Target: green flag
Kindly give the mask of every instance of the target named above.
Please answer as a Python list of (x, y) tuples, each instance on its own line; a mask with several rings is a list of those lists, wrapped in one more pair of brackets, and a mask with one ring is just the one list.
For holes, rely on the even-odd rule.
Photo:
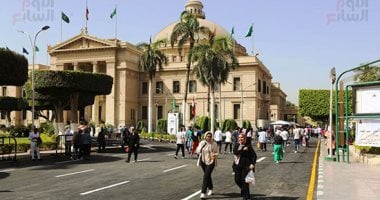
[(252, 24), (249, 28), (249, 29), (245, 37), (251, 37), (253, 33), (253, 26)]
[(113, 19), (113, 18), (116, 14), (116, 8), (115, 8), (110, 15), (110, 18)]
[(35, 51), (38, 52), (39, 52), (39, 49), (36, 45), (35, 47)]
[(231, 37), (234, 33), (234, 27), (232, 27), (230, 35)]
[(61, 19), (67, 23), (71, 22), (70, 21), (68, 16), (62, 12), (61, 13)]

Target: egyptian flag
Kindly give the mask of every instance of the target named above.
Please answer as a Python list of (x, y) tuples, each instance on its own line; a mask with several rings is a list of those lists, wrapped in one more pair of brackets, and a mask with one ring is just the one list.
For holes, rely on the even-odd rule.
[(196, 105), (194, 97), (193, 96), (192, 105), (192, 111), (191, 109), (192, 116), (195, 116), (196, 114)]

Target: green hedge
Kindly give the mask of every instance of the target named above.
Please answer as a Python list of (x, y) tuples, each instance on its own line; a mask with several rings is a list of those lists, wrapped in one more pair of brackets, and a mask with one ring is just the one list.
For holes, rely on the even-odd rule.
[(28, 76), (28, 62), (26, 58), (22, 55), (8, 49), (4, 48), (0, 48), (0, 85), (9, 85), (20, 86), (24, 85), (27, 80)]
[(157, 123), (157, 131), (160, 133), (167, 133), (167, 120), (163, 119), (159, 119)]
[(238, 126), (235, 120), (233, 119), (227, 119), (223, 121), (222, 126), (222, 131), (224, 132), (228, 130), (232, 131), (236, 129)]

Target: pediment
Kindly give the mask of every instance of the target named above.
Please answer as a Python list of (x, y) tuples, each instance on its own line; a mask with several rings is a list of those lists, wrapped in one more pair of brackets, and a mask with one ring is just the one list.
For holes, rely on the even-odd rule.
[(76, 36), (58, 44), (54, 46), (49, 49), (49, 53), (59, 52), (64, 51), (87, 50), (92, 49), (113, 48), (117, 47), (115, 39), (113, 40), (101, 39), (87, 34), (82, 32), (82, 33)]

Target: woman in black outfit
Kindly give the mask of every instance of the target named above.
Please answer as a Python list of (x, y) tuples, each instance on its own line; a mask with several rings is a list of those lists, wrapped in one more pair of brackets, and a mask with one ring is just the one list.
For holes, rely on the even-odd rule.
[(235, 175), (235, 183), (240, 187), (241, 191), (241, 195), (243, 198), (243, 200), (251, 200), (250, 195), (249, 184), (245, 182), (245, 178), (249, 171), (251, 170), (255, 171), (255, 165), (257, 157), (255, 152), (251, 145), (246, 144), (246, 136), (244, 133), (240, 133), (238, 137), (238, 143), (234, 148), (234, 154), (235, 160), (233, 164), (233, 168)]
[(131, 127), (131, 134), (129, 138), (129, 142), (128, 147), (129, 147), (128, 156), (128, 160), (127, 158), (126, 162), (130, 162), (130, 160), (132, 152), (134, 153), (134, 162), (137, 162), (138, 151), (139, 147), (139, 142), (140, 138), (137, 131), (136, 131), (134, 127)]

